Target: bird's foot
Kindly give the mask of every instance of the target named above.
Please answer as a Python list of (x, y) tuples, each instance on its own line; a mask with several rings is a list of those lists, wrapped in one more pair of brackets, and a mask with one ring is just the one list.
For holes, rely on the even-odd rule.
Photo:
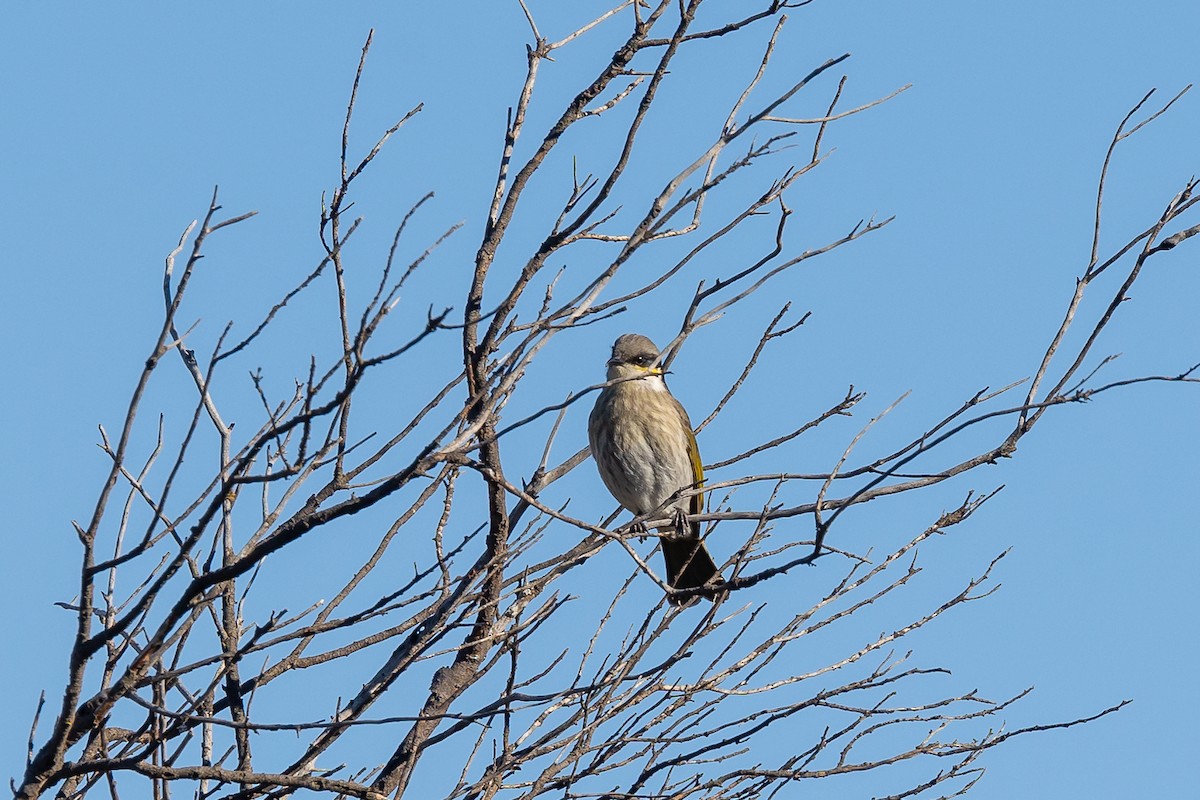
[(683, 509), (675, 508), (673, 516), (674, 536), (683, 537), (691, 536), (691, 527), (687, 519), (687, 514)]

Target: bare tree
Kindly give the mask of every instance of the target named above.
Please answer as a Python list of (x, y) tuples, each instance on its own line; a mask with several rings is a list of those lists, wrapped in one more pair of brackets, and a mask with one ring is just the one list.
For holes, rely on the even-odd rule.
[[(668, 359), (685, 351), (690, 337), (795, 268), (880, 231), (890, 220), (866, 219), (800, 249), (788, 243), (793, 214), (786, 200), (825, 159), (825, 136), (838, 121), (889, 99), (844, 108), (843, 55), (827, 59), (777, 95), (761, 96), (787, 8), (805, 5), (774, 0), (741, 17), (696, 22), (702, 0), (624, 3), (560, 38), (545, 37), (529, 11), (528, 68), (505, 127), (497, 175), (466, 288), (416, 300), (400, 294), (458, 227), (431, 232), (416, 223), (429, 197), (414, 198), (383, 254), (352, 249), (363, 219), (349, 216), (356, 184), (389, 139), (422, 110), (411, 109), (362, 156), (350, 146), (351, 122), (372, 38), (364, 45), (344, 119), (339, 180), (322, 205), (318, 263), (251, 326), (227, 324), (209, 353), (193, 352), (188, 300), (211, 236), (230, 236), (251, 214), (226, 215), (216, 199), (165, 259), (162, 320), (119, 429), (101, 435), (111, 466), (91, 515), (76, 527), (80, 545), (77, 632), (62, 696), (33, 721), (26, 775), (13, 786), (16, 797), (76, 797), (148, 781), (154, 796), (284, 797), (301, 788), (351, 797), (428, 796), (759, 798), (798, 780), (866, 781), (879, 796), (962, 795), (980, 778), (980, 754), (1017, 735), (1075, 725), (1106, 714), (1002, 730), (1003, 713), (1024, 695), (994, 699), (955, 689), (940, 667), (922, 666), (905, 651), (905, 637), (987, 593), (997, 559), (937, 604), (881, 624), (872, 615), (919, 574), (917, 546), (967, 520), (990, 496), (961, 488), (961, 504), (868, 555), (837, 546), (836, 522), (869, 501), (894, 503), (1013, 454), (1048, 412), (1136, 382), (1195, 382), (1194, 370), (1100, 382), (1098, 341), (1149, 260), (1196, 235), (1192, 179), (1141, 230), (1110, 253), (1100, 250), (1101, 207), (1110, 162), (1124, 142), (1171, 107), (1148, 94), (1120, 123), (1100, 171), (1092, 255), (1030, 379), (963, 398), (889, 454), (859, 459), (856, 448), (882, 413), (841, 440), (821, 473), (762, 471), (766, 455), (856, 410), (865, 395), (851, 386), (811, 418), (780, 418), (785, 431), (709, 463), (708, 511), (697, 515), (727, 578), (724, 600), (677, 605), (631, 525), (569, 509), (571, 485), (599, 492), (597, 478), (565, 480), (589, 453), (555, 454), (562, 426), (578, 426), (600, 383), (552, 399), (528, 391), (527, 375), (585, 341), (599, 354), (614, 326), (587, 327), (624, 312), (662, 311), (689, 281)], [(760, 35), (763, 53), (705, 148), (668, 167), (656, 193), (639, 194), (629, 176), (643, 139), (671, 131), (655, 114), (662, 87), (682, 79), (681, 53), (719, 53), (725, 36)], [(276, 368), (256, 369), (257, 349), (303, 298), (325, 290), (341, 327), (333, 357), (315, 356), (282, 393)], [(598, 32), (617, 29), (625, 40), (543, 128), (528, 123), (542, 64)], [(736, 402), (766, 348), (783, 347), (807, 319), (783, 300), (752, 336), (716, 407), (692, 410), (701, 431)], [(581, 173), (563, 137), (599, 116), (614, 156), (601, 171)], [(811, 564), (793, 608), (764, 605), (754, 587), (792, 575)], [(187, 386), (192, 400), (147, 418), (150, 385)], [(827, 111), (815, 118), (792, 117), (788, 101), (817, 93)], [(710, 256), (736, 235), (740, 261)], [(1084, 297), (1106, 294), (1095, 313)], [(238, 397), (250, 385), (256, 410)]]

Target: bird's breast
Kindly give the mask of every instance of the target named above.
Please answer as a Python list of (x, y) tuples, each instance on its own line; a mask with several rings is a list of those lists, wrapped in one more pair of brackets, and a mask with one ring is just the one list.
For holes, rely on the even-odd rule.
[(658, 506), (675, 492), (694, 483), (691, 460), (688, 452), (690, 437), (676, 405), (661, 380), (646, 379), (619, 384), (605, 390), (597, 404), (598, 419), (607, 420), (594, 445), (602, 451), (596, 458), (606, 461), (601, 471), (610, 490), (621, 504), (635, 513), (646, 513)]

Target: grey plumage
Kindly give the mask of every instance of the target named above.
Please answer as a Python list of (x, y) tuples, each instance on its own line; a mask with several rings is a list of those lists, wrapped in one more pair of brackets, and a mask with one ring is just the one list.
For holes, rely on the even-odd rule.
[[(685, 410), (668, 390), (658, 364), (659, 351), (650, 339), (638, 334), (626, 334), (616, 339), (608, 365), (608, 380), (628, 379), (602, 389), (589, 418), (589, 439), (593, 455), (604, 484), (622, 506), (637, 515), (660, 511), (662, 516), (700, 513), (703, 509), (703, 494), (698, 492), (662, 507), (675, 492), (702, 485), (703, 471), (694, 434)], [(675, 525), (661, 527), (667, 582), (674, 589), (698, 589), (722, 580), (716, 565), (700, 537), (699, 523), (689, 523), (681, 530)], [(716, 593), (711, 590), (700, 593), (711, 599)], [(672, 602), (687, 602), (687, 598), (672, 598)]]

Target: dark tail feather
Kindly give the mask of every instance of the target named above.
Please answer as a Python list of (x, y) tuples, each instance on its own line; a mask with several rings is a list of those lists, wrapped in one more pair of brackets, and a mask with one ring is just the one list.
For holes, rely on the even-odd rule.
[[(720, 582), (722, 578), (716, 565), (700, 537), (687, 536), (679, 538), (662, 538), (662, 547), (666, 562), (667, 583), (674, 589), (698, 589), (715, 582)], [(669, 600), (676, 605), (688, 603), (695, 595), (679, 597), (672, 595)], [(711, 588), (697, 594), (711, 600), (715, 599), (718, 592)]]

